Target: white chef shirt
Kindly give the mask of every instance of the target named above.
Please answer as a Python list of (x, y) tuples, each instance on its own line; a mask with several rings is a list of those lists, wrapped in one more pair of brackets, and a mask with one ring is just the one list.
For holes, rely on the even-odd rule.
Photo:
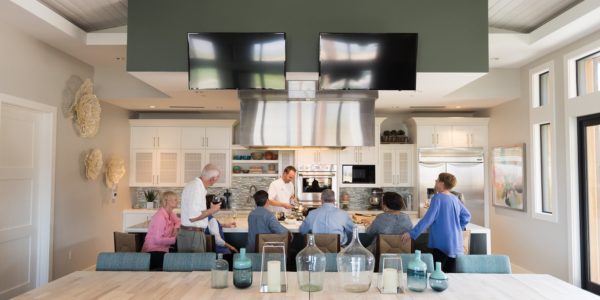
[[(294, 187), (293, 182), (285, 183), (282, 178), (278, 178), (278, 179), (272, 182), (269, 187), (268, 191), (269, 199), (281, 202), (290, 203), (290, 198), (294, 193)], [(290, 210), (277, 206), (270, 206), (272, 212), (289, 212)]]
[(208, 225), (208, 217), (195, 222), (190, 222), (190, 218), (198, 217), (202, 212), (207, 210), (206, 203), (206, 199), (207, 191), (202, 182), (198, 177), (186, 184), (182, 192), (181, 201), (181, 225), (189, 227), (195, 227), (206, 228)]

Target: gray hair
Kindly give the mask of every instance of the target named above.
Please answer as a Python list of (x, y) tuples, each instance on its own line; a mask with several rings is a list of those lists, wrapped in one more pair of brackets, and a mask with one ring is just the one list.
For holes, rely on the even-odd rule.
[(211, 164), (207, 164), (203, 169), (201, 173), (200, 178), (204, 180), (208, 180), (212, 178), (216, 177), (220, 175), (220, 171), (219, 170), (215, 165)]
[(335, 202), (335, 194), (333, 190), (329, 189), (324, 189), (321, 194), (321, 198), (322, 202), (332, 203)]

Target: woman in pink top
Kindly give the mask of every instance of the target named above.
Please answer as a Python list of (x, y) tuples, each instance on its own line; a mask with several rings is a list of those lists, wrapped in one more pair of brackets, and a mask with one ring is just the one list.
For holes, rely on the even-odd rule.
[(151, 255), (151, 270), (162, 270), (164, 254), (169, 251), (169, 247), (176, 243), (177, 230), (179, 229), (181, 222), (173, 210), (177, 205), (177, 194), (171, 191), (166, 191), (161, 196), (161, 207), (152, 218), (149, 224), (148, 229), (142, 249), (143, 252), (149, 252)]

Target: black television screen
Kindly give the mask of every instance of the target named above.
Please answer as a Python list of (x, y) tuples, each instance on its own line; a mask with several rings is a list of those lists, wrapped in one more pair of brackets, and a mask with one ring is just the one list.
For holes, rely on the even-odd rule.
[(319, 85), (321, 90), (416, 90), (416, 64), (418, 35), (414, 33), (320, 33), (320, 81)]
[(188, 33), (188, 67), (189, 89), (266, 89), (285, 90), (285, 74), (286, 46), (284, 33)]

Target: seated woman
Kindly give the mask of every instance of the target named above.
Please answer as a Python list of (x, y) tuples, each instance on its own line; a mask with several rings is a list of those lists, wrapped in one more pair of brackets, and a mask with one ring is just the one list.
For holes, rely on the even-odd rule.
[[(234, 222), (222, 224), (215, 218), (211, 214), (208, 218), (208, 222), (207, 233), (215, 236), (215, 253), (222, 253), (224, 258), (228, 261), (231, 265), (233, 261), (233, 256), (231, 252), (238, 253), (238, 250), (233, 246), (226, 242), (225, 243), (224, 236), (223, 227), (228, 228), (236, 228), (236, 223)], [(206, 202), (207, 207), (210, 207), (212, 199), (215, 195), (206, 195)]]
[(164, 254), (169, 252), (169, 247), (176, 243), (177, 232), (181, 224), (180, 220), (173, 211), (177, 204), (178, 199), (177, 194), (171, 191), (167, 191), (161, 194), (161, 208), (155, 213), (150, 222), (142, 249), (142, 252), (147, 252), (151, 254), (151, 261), (150, 270), (162, 270)]
[(375, 253), (377, 242), (377, 235), (382, 234), (402, 234), (411, 230), (413, 226), (409, 216), (400, 211), (406, 207), (404, 200), (398, 193), (392, 192), (386, 192), (383, 196), (382, 206), (384, 213), (378, 215), (370, 226), (366, 229), (366, 234), (372, 238), (373, 238), (372, 243), (367, 247), (371, 252)]

